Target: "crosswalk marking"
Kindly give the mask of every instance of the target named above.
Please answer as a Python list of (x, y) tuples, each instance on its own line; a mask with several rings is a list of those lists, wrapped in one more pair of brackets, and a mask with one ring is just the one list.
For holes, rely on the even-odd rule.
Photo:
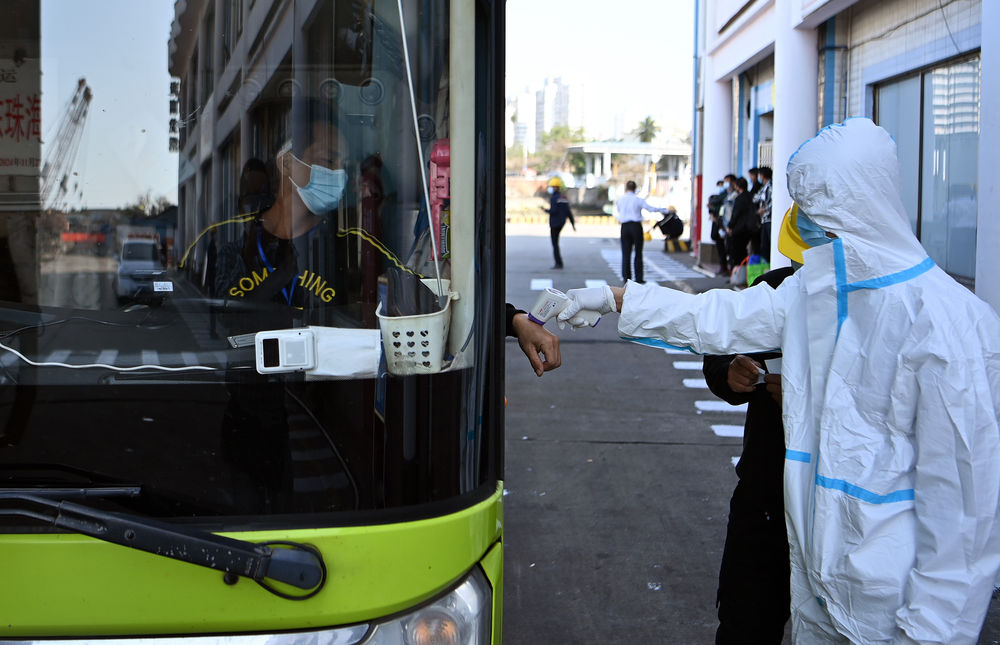
[(691, 352), (682, 349), (674, 348), (667, 347), (662, 349), (667, 354), (674, 354), (691, 355)]
[(696, 401), (695, 405), (697, 409), (706, 412), (746, 413), (747, 408), (747, 404), (736, 405), (732, 405), (724, 401), (718, 400), (710, 401)]
[(700, 361), (673, 361), (673, 368), (680, 370), (701, 370), (703, 363)]
[(57, 363), (66, 363), (71, 353), (71, 350), (62, 349), (60, 350), (56, 350), (50, 353), (44, 362)]
[[(685, 278), (691, 278), (704, 279), (704, 275), (669, 257), (658, 258), (654, 260), (648, 255), (644, 253), (643, 258), (643, 264), (644, 276), (647, 280), (676, 282)], [(621, 277), (621, 266), (622, 256), (620, 250), (605, 248), (601, 250), (602, 257), (616, 276)]]
[(293, 480), (293, 490), (298, 493), (320, 492), (325, 491), (331, 488), (342, 488), (348, 483), (348, 479), (344, 473), (338, 472), (339, 473), (313, 476), (295, 477)]
[(716, 435), (722, 437), (742, 437), (744, 433), (744, 427), (735, 425), (712, 425), (711, 428)]
[(688, 388), (697, 389), (708, 389), (708, 383), (703, 379), (683, 379), (683, 385)]
[[(121, 353), (118, 349), (106, 348), (96, 354), (89, 350), (58, 349), (53, 350), (43, 357), (27, 357), (33, 361), (45, 363), (58, 363), (71, 366), (88, 365), (105, 365), (121, 368), (132, 368), (142, 366), (167, 366), (171, 367), (188, 366), (200, 366), (225, 368), (229, 359), (227, 353), (222, 351), (205, 351), (195, 352), (189, 351), (160, 353), (156, 350), (145, 349), (137, 353)], [(19, 357), (10, 352), (0, 354), (0, 367), (8, 367), (20, 361)]]
[(588, 288), (592, 288), (599, 287), (607, 285), (607, 281), (602, 279), (589, 279), (585, 281), (585, 286)]
[(547, 289), (548, 288), (552, 288), (554, 282), (550, 279), (544, 278), (540, 278), (536, 279), (531, 279), (530, 289), (538, 291)]
[(331, 458), (333, 454), (328, 447), (320, 447), (322, 448), (295, 450), (289, 450), (292, 459), (298, 461), (317, 461)]

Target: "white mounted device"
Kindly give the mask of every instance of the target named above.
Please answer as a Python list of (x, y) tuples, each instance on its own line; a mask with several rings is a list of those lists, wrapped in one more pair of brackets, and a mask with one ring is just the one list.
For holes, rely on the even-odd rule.
[(297, 329), (262, 331), (255, 334), (256, 369), (260, 374), (306, 371), (313, 369), (316, 364), (316, 352), (313, 332), (309, 329)]
[(307, 380), (376, 378), (382, 353), (380, 329), (360, 329), (311, 326), (303, 328), (261, 331), (253, 335), (257, 370), (261, 374), (278, 373), (305, 372)]

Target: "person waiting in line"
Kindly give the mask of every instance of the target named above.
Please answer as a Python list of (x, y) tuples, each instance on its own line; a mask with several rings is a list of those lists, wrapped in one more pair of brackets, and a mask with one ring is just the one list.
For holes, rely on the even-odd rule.
[(749, 181), (748, 179), (748, 191), (753, 198), (762, 186), (759, 167), (753, 167), (748, 170)]
[(761, 181), (761, 187), (754, 195), (753, 200), (754, 208), (761, 221), (758, 251), (765, 261), (770, 262), (771, 228), (772, 187), (771, 180), (773, 175), (771, 167), (763, 166), (759, 170)]
[[(724, 231), (728, 231), (731, 227), (731, 222), (735, 200), (739, 194), (737, 186), (737, 177), (733, 174), (727, 174), (724, 178), (724, 186), (725, 194), (723, 203), (720, 209), (720, 220)], [(731, 235), (727, 233), (725, 237), (725, 244), (729, 270), (735, 269), (738, 264), (734, 259), (733, 239)]]
[(731, 259), (733, 267), (738, 267), (748, 256), (748, 246), (759, 230), (759, 220), (752, 207), (752, 198), (748, 190), (748, 183), (745, 178), (740, 177), (735, 179), (736, 189), (736, 197), (733, 202), (731, 215), (727, 229), (727, 237), (731, 242)]
[(558, 318), (575, 326), (585, 325), (578, 310), (621, 311), (618, 329), (624, 337), (648, 338), (710, 354), (749, 353), (782, 347), (782, 407), (785, 435), (784, 493), (791, 562), (792, 632), (795, 643), (942, 643), (972, 645), (978, 640), (1000, 565), (1000, 317), (987, 305), (937, 266), (914, 236), (900, 194), (899, 166), (893, 137), (867, 118), (853, 118), (826, 128), (800, 146), (787, 163), (788, 188), (794, 204), (784, 221), (778, 249), (803, 266), (774, 290), (766, 283), (738, 292), (718, 288), (698, 295), (629, 282), (625, 288), (601, 287), (568, 291), (569, 302)]
[(716, 275), (727, 275), (729, 271), (726, 248), (725, 229), (722, 222), (722, 208), (726, 193), (724, 182), (720, 179), (716, 184), (716, 192), (710, 195), (708, 199), (707, 208), (711, 222), (710, 238), (715, 243), (720, 265)]
[[(716, 634), (716, 645), (740, 645), (751, 642), (761, 645), (781, 645), (785, 626), (790, 614), (789, 552), (783, 502), (784, 432), (781, 417), (781, 374), (766, 373), (761, 384), (758, 376), (769, 360), (780, 359), (780, 352), (768, 352), (746, 355), (704, 356), (703, 373), (710, 390), (717, 396), (733, 405), (747, 404), (742, 453), (736, 467), (738, 482), (732, 494), (717, 595), (719, 625)], [(792, 268), (781, 268), (766, 273), (755, 280), (754, 285), (764, 282), (776, 289), (785, 278), (792, 274)]]
[(557, 177), (552, 177), (547, 188), (550, 198), (550, 205), (548, 209), (541, 207), (549, 216), (550, 235), (553, 250), (554, 262), (552, 269), (563, 269), (563, 262), (559, 245), (559, 236), (568, 219), (575, 232), (575, 222), (570, 208), (568, 199), (562, 189), (564, 183)]
[(665, 214), (669, 213), (669, 209), (651, 206), (646, 201), (635, 194), (636, 185), (634, 181), (628, 180), (625, 186), (625, 194), (616, 201), (616, 218), (621, 224), (622, 278), (627, 281), (632, 279), (633, 249), (634, 259), (635, 280), (640, 283), (644, 283), (643, 264), (643, 253), (644, 233), (642, 224), (643, 220), (642, 210)]

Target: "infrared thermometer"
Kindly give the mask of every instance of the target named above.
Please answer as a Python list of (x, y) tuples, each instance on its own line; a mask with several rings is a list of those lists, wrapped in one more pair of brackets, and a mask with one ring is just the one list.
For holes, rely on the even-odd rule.
[[(540, 294), (534, 305), (528, 313), (529, 320), (543, 326), (548, 320), (556, 317), (569, 304), (569, 297), (564, 293), (552, 288), (546, 288)], [(582, 318), (588, 326), (593, 327), (600, 321), (601, 315), (597, 311), (589, 310), (580, 310), (574, 317)]]

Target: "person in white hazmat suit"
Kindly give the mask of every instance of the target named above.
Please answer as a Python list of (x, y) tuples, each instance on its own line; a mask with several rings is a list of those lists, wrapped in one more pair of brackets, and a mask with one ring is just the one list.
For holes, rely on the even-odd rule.
[(976, 643), (1000, 566), (1000, 320), (992, 309), (936, 267), (912, 233), (901, 200), (896, 146), (888, 133), (867, 119), (855, 118), (826, 128), (802, 145), (787, 163), (788, 190), (799, 210), (798, 235), (810, 247), (802, 253), (802, 267), (775, 290), (765, 283), (740, 292), (719, 289), (696, 295), (629, 282), (624, 289), (605, 287), (569, 291), (570, 303), (558, 318), (581, 327), (577, 310), (620, 311), (619, 332), (627, 339), (662, 342), (708, 355), (782, 350), (783, 423), (786, 432), (785, 503), (790, 545), (793, 635), (796, 643)]

